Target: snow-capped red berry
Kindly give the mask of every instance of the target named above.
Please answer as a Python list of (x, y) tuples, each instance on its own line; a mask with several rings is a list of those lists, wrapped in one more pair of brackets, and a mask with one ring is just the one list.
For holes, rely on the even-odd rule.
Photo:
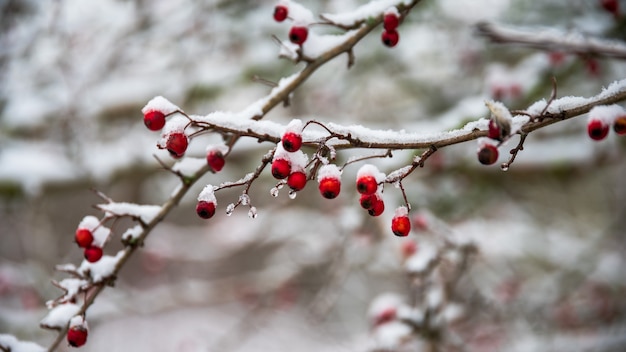
[(288, 177), (291, 172), (291, 163), (286, 159), (277, 159), (272, 162), (271, 171), (272, 175), (277, 179), (283, 179), (287, 177)]
[(598, 119), (589, 119), (587, 126), (587, 131), (590, 138), (596, 141), (603, 140), (608, 135), (609, 129), (609, 125), (603, 121)]
[(368, 210), (368, 214), (374, 217), (379, 216), (383, 213), (385, 208), (384, 203), (384, 202), (381, 197), (379, 197), (377, 193), (372, 196), (374, 197), (371, 201), (371, 206)]
[(302, 144), (302, 135), (294, 132), (286, 132), (282, 137), (282, 144), (284, 149), (289, 152), (295, 152), (299, 150), (301, 148)]
[(619, 4), (617, 0), (599, 0), (600, 4), (603, 8), (606, 11), (616, 16), (619, 14)]
[(275, 21), (280, 22), (284, 21), (287, 18), (288, 14), (288, 9), (286, 6), (282, 5), (276, 5), (274, 9), (274, 13), (273, 16), (275, 20)]
[(215, 213), (216, 208), (216, 204), (214, 202), (204, 201), (198, 201), (196, 208), (196, 212), (198, 216), (204, 219), (208, 219), (212, 217)]
[(397, 31), (395, 30), (385, 30), (382, 34), (381, 39), (384, 45), (388, 47), (395, 47), (399, 41), (399, 35)]
[(293, 26), (290, 30), (289, 34), (289, 38), (291, 42), (298, 45), (302, 45), (306, 40), (308, 36), (308, 28), (305, 26)]
[(396, 211), (392, 220), (391, 227), (393, 233), (397, 236), (404, 237), (408, 235), (410, 231), (411, 227), (410, 220), (408, 216), (408, 209), (403, 206), (396, 209)]
[(341, 183), (339, 179), (331, 177), (323, 178), (319, 183), (319, 191), (323, 197), (329, 199), (333, 199), (337, 197), (340, 193)]
[(499, 154), (497, 149), (494, 145), (490, 144), (485, 144), (478, 152), (478, 159), (481, 164), (486, 165), (491, 165), (495, 163), (498, 159)]
[(384, 15), (383, 24), (385, 31), (390, 31), (394, 30), (398, 27), (399, 23), (399, 19), (397, 15), (394, 13), (388, 13)]
[(77, 325), (69, 328), (67, 334), (67, 340), (70, 346), (75, 347), (80, 347), (85, 345), (88, 336), (88, 332), (87, 328), (81, 325)]
[(303, 189), (305, 186), (307, 181), (307, 177), (305, 173), (303, 172), (297, 171), (299, 172), (294, 172), (289, 175), (287, 180), (287, 184), (291, 189), (295, 191), (299, 191)]
[(169, 152), (174, 158), (181, 158), (184, 154), (188, 146), (188, 138), (184, 133), (180, 132), (173, 132), (168, 135), (166, 143), (166, 148)]
[(501, 140), (501, 131), (494, 120), (489, 120), (488, 129), (488, 137), (495, 140)]
[(215, 172), (219, 172), (223, 168), (225, 164), (225, 160), (224, 156), (221, 151), (214, 149), (212, 149), (207, 152), (207, 163), (211, 169)]
[(85, 228), (78, 228), (75, 233), (75, 241), (80, 248), (85, 248), (91, 245), (94, 239), (92, 232), (89, 229)]
[(144, 114), (144, 123), (147, 128), (153, 131), (161, 130), (164, 126), (166, 121), (165, 116), (161, 111), (155, 110), (151, 110)]
[(363, 194), (360, 197), (360, 198), (359, 202), (362, 208), (368, 210), (372, 208), (374, 200), (375, 200), (376, 196), (375, 194), (369, 194), (371, 195)]
[(378, 187), (378, 184), (374, 175), (366, 175), (358, 178), (356, 184), (357, 191), (362, 194), (371, 194), (375, 193)]
[(84, 257), (88, 262), (93, 263), (97, 262), (101, 259), (103, 255), (103, 251), (101, 247), (95, 246), (89, 246), (84, 249)]
[(625, 135), (626, 133), (626, 115), (621, 116), (617, 117), (613, 123), (613, 130), (619, 135)]

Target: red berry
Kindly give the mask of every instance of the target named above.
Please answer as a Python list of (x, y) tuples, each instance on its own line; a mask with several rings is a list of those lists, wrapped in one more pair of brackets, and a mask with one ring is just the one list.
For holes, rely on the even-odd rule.
[(387, 31), (384, 31), (382, 34), (381, 39), (384, 45), (388, 47), (392, 47), (396, 46), (399, 40), (399, 35), (397, 31), (395, 30), (391, 30)]
[(396, 313), (397, 315), (396, 308), (394, 307), (388, 307), (375, 316), (374, 321), (374, 326), (378, 326), (387, 323), (396, 319)]
[(288, 14), (288, 9), (286, 6), (282, 5), (279, 5), (275, 6), (275, 7), (273, 16), (275, 20), (275, 21), (280, 22), (284, 21), (287, 18)]
[(103, 255), (103, 249), (97, 246), (89, 246), (85, 248), (84, 253), (84, 257), (88, 262), (93, 263), (94, 263), (100, 260)]
[(394, 30), (398, 27), (399, 23), (399, 19), (396, 14), (390, 13), (384, 16), (383, 24), (384, 26), (385, 31), (390, 31)]
[(384, 202), (379, 196), (375, 194), (373, 199), (371, 203), (372, 205), (368, 210), (369, 215), (375, 217), (380, 215), (384, 212), (385, 206), (384, 207)]
[(295, 172), (290, 174), (287, 180), (287, 183), (289, 187), (295, 191), (299, 191), (303, 189), (305, 186), (307, 181), (307, 177), (305, 173), (303, 172)]
[(208, 219), (212, 217), (215, 213), (216, 207), (215, 203), (206, 201), (198, 201), (196, 208), (197, 215), (204, 219)]
[(180, 132), (175, 132), (168, 135), (166, 146), (167, 149), (174, 158), (179, 158), (183, 156), (188, 146), (188, 138), (184, 133)]
[(302, 137), (300, 134), (293, 132), (288, 132), (283, 135), (282, 140), (282, 144), (284, 149), (289, 152), (295, 152), (297, 151), (301, 148), (302, 144)]
[(416, 253), (418, 248), (418, 246), (416, 242), (412, 240), (405, 240), (401, 245), (401, 253), (403, 258), (405, 259), (410, 257)]
[(277, 159), (272, 162), (272, 164), (271, 171), (273, 176), (277, 179), (283, 179), (287, 177), (288, 177), (291, 172), (291, 166), (290, 162), (286, 159)]
[(368, 195), (364, 194), (363, 193), (360, 197), (360, 198), (359, 202), (362, 208), (367, 210), (371, 209), (375, 200), (376, 196), (375, 194)]
[(225, 160), (223, 155), (221, 151), (213, 149), (207, 152), (207, 162), (209, 166), (214, 172), (218, 172), (222, 169), (225, 164)]
[(367, 195), (375, 193), (378, 187), (378, 185), (377, 181), (375, 177), (371, 175), (367, 175), (359, 178), (356, 183), (357, 191), (362, 194), (367, 194)]
[(410, 231), (411, 227), (410, 221), (408, 217), (409, 216), (403, 215), (401, 216), (395, 216), (392, 220), (392, 222), (391, 226), (393, 233), (397, 236), (404, 237), (408, 235)]
[(615, 15), (618, 15), (619, 11), (619, 4), (617, 0), (600, 0), (601, 5), (606, 11), (611, 13)]
[(626, 133), (626, 115), (621, 116), (617, 117), (613, 124), (613, 130), (619, 135), (625, 135)]
[(147, 112), (144, 116), (144, 123), (147, 128), (153, 131), (157, 131), (163, 128), (165, 124), (165, 115), (161, 112), (156, 110), (152, 110)]
[(81, 347), (86, 343), (88, 335), (88, 330), (84, 327), (80, 325), (70, 327), (67, 333), (67, 340), (70, 346), (75, 347)]
[(302, 45), (306, 40), (308, 36), (308, 28), (303, 26), (295, 26), (290, 29), (289, 36), (290, 41), (295, 44)]
[(339, 179), (332, 177), (328, 177), (320, 180), (319, 185), (319, 190), (323, 197), (329, 199), (333, 199), (337, 197), (340, 193), (341, 183)]
[(587, 127), (587, 131), (590, 138), (596, 141), (599, 141), (605, 138), (608, 134), (609, 130), (609, 126), (602, 121), (597, 119), (589, 120)]
[(489, 122), (488, 129), (488, 137), (495, 140), (502, 141), (504, 137), (502, 129), (500, 128), (494, 120), (490, 120)]
[(484, 165), (489, 165), (493, 164), (497, 161), (499, 154), (497, 149), (494, 145), (488, 144), (486, 144), (479, 150), (478, 155), (479, 162)]
[(94, 239), (93, 235), (91, 231), (85, 228), (79, 228), (76, 230), (75, 237), (75, 241), (78, 245), (81, 248), (85, 248), (91, 245)]

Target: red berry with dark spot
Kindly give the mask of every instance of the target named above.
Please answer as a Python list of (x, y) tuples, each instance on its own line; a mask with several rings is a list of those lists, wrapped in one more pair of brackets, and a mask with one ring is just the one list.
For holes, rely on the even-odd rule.
[(497, 160), (499, 155), (497, 148), (493, 145), (489, 144), (486, 144), (479, 150), (478, 155), (478, 159), (481, 164), (486, 165), (490, 165), (494, 164)]
[(367, 175), (361, 177), (357, 179), (356, 187), (358, 192), (362, 194), (366, 194), (367, 195), (375, 193), (378, 187), (378, 185), (377, 181), (375, 177), (371, 175)]
[(199, 201), (197, 204), (196, 208), (196, 212), (200, 217), (204, 219), (208, 219), (215, 215), (216, 206), (214, 202), (203, 201)]
[(88, 262), (93, 263), (97, 262), (101, 259), (103, 255), (103, 249), (97, 246), (89, 246), (85, 248), (84, 253), (84, 257)]
[(212, 149), (214, 150), (207, 151), (207, 162), (210, 168), (215, 172), (219, 172), (223, 168), (225, 164), (225, 160), (223, 155), (221, 151)]
[(282, 140), (282, 144), (284, 149), (289, 152), (295, 152), (299, 150), (301, 148), (302, 144), (302, 137), (300, 134), (293, 132), (287, 132), (283, 135)]
[(619, 135), (625, 135), (626, 133), (626, 115), (622, 115), (624, 116), (620, 116), (614, 121), (613, 126), (613, 130)]
[(587, 131), (590, 138), (596, 141), (599, 141), (605, 138), (608, 134), (609, 130), (609, 126), (602, 121), (597, 119), (589, 120), (587, 127)]
[(169, 152), (172, 157), (177, 158), (181, 158), (184, 154), (188, 146), (188, 138), (184, 133), (180, 132), (174, 132), (168, 135), (166, 144), (166, 148)]
[(291, 166), (290, 162), (286, 159), (277, 159), (272, 162), (272, 164), (271, 171), (273, 176), (277, 179), (283, 179), (287, 177), (288, 177), (291, 172)]
[(393, 233), (397, 236), (404, 237), (408, 235), (410, 231), (411, 227), (410, 221), (408, 217), (409, 216), (403, 215), (401, 216), (395, 216), (392, 220), (392, 222), (391, 226)]
[(88, 229), (84, 228), (79, 228), (76, 230), (75, 237), (75, 241), (78, 245), (81, 248), (85, 248), (91, 245), (94, 239), (92, 232)]
[(372, 208), (374, 202), (377, 195), (373, 194), (367, 195), (368, 194), (361, 194), (359, 202), (362, 208), (368, 210)]
[(341, 183), (339, 179), (332, 177), (327, 177), (320, 180), (319, 185), (319, 190), (323, 197), (329, 199), (333, 199), (337, 197), (340, 193)]
[(371, 202), (372, 206), (368, 209), (368, 214), (374, 217), (381, 215), (384, 211), (385, 207), (384, 205), (384, 201), (378, 195), (374, 194), (374, 197)]
[(162, 129), (166, 122), (164, 113), (154, 110), (152, 111), (148, 111), (144, 116), (144, 123), (147, 128), (153, 131), (157, 131)]
[(305, 186), (307, 181), (307, 177), (305, 173), (303, 172), (294, 172), (289, 175), (287, 180), (287, 184), (291, 189), (295, 191), (299, 191), (303, 189)]
[(383, 24), (385, 31), (390, 31), (394, 30), (398, 27), (399, 23), (399, 19), (397, 15), (392, 13), (391, 13), (384, 15)]
[(397, 31), (395, 30), (392, 30), (388, 31), (384, 31), (382, 34), (381, 39), (384, 45), (388, 47), (392, 47), (396, 46), (399, 40), (399, 35)]
[(273, 16), (275, 20), (275, 21), (280, 22), (284, 21), (287, 18), (288, 14), (288, 9), (286, 6), (282, 5), (279, 5), (275, 6)]
[(290, 41), (295, 44), (302, 45), (306, 40), (308, 36), (308, 28), (304, 26), (295, 26), (290, 29), (289, 36)]
[(67, 340), (70, 346), (75, 347), (81, 347), (86, 343), (88, 335), (88, 330), (84, 327), (80, 325), (74, 326), (69, 328), (67, 334)]

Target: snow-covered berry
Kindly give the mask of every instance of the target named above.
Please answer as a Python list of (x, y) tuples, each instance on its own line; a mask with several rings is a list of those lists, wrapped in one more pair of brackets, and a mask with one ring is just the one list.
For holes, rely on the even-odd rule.
[(301, 134), (295, 132), (287, 131), (282, 137), (281, 141), (284, 149), (289, 152), (295, 152), (299, 150), (301, 148), (302, 144), (302, 138)]
[(394, 30), (398, 27), (399, 23), (399, 19), (396, 13), (387, 13), (386, 15), (385, 13), (383, 20), (383, 24), (385, 31), (390, 31)]
[(296, 171), (298, 172), (294, 172), (289, 175), (287, 180), (287, 184), (291, 189), (295, 191), (299, 191), (303, 189), (305, 186), (307, 181), (307, 177), (305, 173), (300, 171)]
[(88, 331), (86, 327), (82, 325), (77, 325), (69, 328), (67, 334), (67, 340), (70, 346), (75, 347), (80, 347), (86, 344), (88, 335)]
[(491, 165), (495, 163), (498, 159), (499, 153), (498, 154), (498, 150), (495, 145), (490, 144), (486, 144), (482, 146), (478, 152), (478, 159), (481, 164), (486, 165)]
[(397, 208), (391, 223), (391, 228), (393, 233), (397, 236), (404, 237), (408, 235), (410, 231), (411, 227), (411, 223), (408, 214), (408, 209), (403, 206)]
[(212, 217), (215, 213), (216, 208), (216, 204), (213, 202), (201, 200), (197, 202), (196, 208), (196, 212), (198, 216), (204, 219), (208, 219)]
[(384, 45), (388, 47), (395, 47), (399, 41), (399, 35), (397, 31), (395, 30), (384, 30), (382, 34), (381, 39)]
[(378, 184), (376, 179), (375, 176), (371, 175), (365, 175), (358, 178), (356, 184), (357, 191), (362, 194), (366, 194), (367, 195), (375, 193), (378, 187)]
[(271, 171), (272, 175), (277, 179), (283, 179), (287, 177), (288, 177), (291, 172), (291, 164), (289, 160), (285, 159), (277, 159), (272, 162)]
[(604, 139), (608, 135), (609, 129), (609, 125), (600, 119), (589, 119), (587, 126), (587, 131), (589, 136), (592, 140), (599, 141)]
[(305, 26), (293, 26), (290, 30), (289, 34), (289, 38), (291, 42), (298, 45), (302, 45), (306, 40), (308, 36), (308, 28)]
[(165, 147), (174, 158), (181, 158), (184, 154), (188, 146), (188, 139), (185, 133), (181, 132), (173, 132), (168, 135)]
[(288, 14), (288, 9), (286, 6), (282, 5), (276, 5), (274, 9), (274, 13), (273, 16), (275, 21), (280, 22), (284, 21), (287, 18)]
[(156, 110), (150, 110), (144, 114), (144, 123), (147, 128), (153, 131), (161, 130), (164, 126), (166, 121), (165, 116), (163, 112)]
[(94, 239), (93, 234), (89, 229), (85, 228), (78, 228), (75, 233), (75, 241), (80, 248), (85, 248), (91, 245)]
[(617, 117), (613, 123), (613, 130), (619, 135), (625, 135), (626, 133), (626, 115), (621, 116)]
[(322, 179), (319, 183), (319, 190), (323, 197), (329, 199), (333, 199), (338, 196), (340, 192), (341, 184), (340, 180), (336, 178), (329, 177)]
[(225, 159), (223, 154), (220, 150), (212, 149), (207, 152), (207, 163), (211, 169), (215, 172), (219, 172), (224, 167), (225, 163)]
[(88, 262), (93, 263), (97, 262), (101, 259), (103, 255), (103, 251), (101, 247), (90, 245), (84, 249), (84, 257)]

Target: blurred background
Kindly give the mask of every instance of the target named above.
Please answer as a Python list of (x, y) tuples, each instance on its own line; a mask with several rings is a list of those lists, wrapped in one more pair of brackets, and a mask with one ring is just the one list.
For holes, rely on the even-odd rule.
[[(253, 171), (272, 144), (243, 140), (237, 144), (222, 173), (206, 175), (149, 237), (145, 245), (124, 268), (113, 289), (106, 289), (87, 313), (91, 331), (85, 351), (339, 351), (414, 350), (525, 351), (621, 351), (626, 349), (626, 234), (626, 139), (613, 134), (598, 143), (587, 138), (585, 115), (532, 133), (509, 172), (477, 163), (475, 141), (440, 150), (403, 183), (413, 207), (413, 230), (408, 239), (394, 238), (389, 226), (395, 207), (403, 203), (400, 191), (388, 186), (385, 193), (386, 213), (374, 219), (361, 209), (351, 185), (359, 165), (345, 169), (343, 193), (334, 201), (323, 200), (312, 182), (292, 200), (284, 189), (276, 199), (269, 192), (276, 182), (267, 171), (253, 186), (250, 196), (260, 215), (251, 220), (242, 208), (225, 217), (225, 205), (237, 201), (241, 188), (218, 193), (218, 214), (207, 222), (195, 216), (196, 196), (204, 185), (236, 180)], [(83, 253), (73, 244), (74, 229), (85, 215), (102, 216), (93, 206), (102, 201), (91, 189), (98, 189), (117, 201), (161, 205), (179, 181), (156, 162), (154, 154), (169, 162), (168, 154), (154, 147), (159, 136), (144, 127), (140, 110), (153, 96), (160, 94), (193, 115), (220, 110), (239, 111), (268, 93), (270, 88), (252, 79), (256, 76), (275, 82), (303, 67), (278, 58), (279, 48), (271, 35), (286, 39), (290, 24), (273, 21), (273, 1), (161, 0), (0, 0), (0, 331), (47, 346), (56, 335), (37, 326), (46, 313), (45, 302), (62, 295), (49, 281), (66, 277), (53, 271), (56, 264), (81, 262)], [(625, 62), (494, 44), (476, 34), (475, 23), (483, 21), (626, 41), (626, 17), (609, 14), (598, 1), (460, 0), (424, 1), (417, 5), (399, 28), (400, 44), (392, 50), (382, 45), (378, 28), (355, 47), (356, 65), (347, 71), (343, 55), (323, 67), (295, 92), (290, 107), (276, 107), (265, 119), (287, 124), (293, 118), (363, 125), (373, 128), (431, 132), (453, 129), (487, 115), (484, 99), (499, 99), (512, 109), (522, 109), (551, 94), (551, 76), (557, 77), (559, 95), (593, 96), (612, 82), (626, 77)], [(444, 235), (476, 246), (452, 292), (438, 296), (424, 288), (411, 268), (408, 250), (415, 243), (415, 255), (426, 255)], [(455, 305), (436, 327), (445, 337), (417, 333), (396, 341), (393, 333), (382, 332), (375, 305), (383, 296), (392, 305), (417, 308), (426, 296), (438, 306)], [(351, 11), (366, 1), (302, 1), (316, 13)], [(420, 151), (401, 151), (391, 159), (371, 161), (386, 173), (405, 165)], [(202, 158), (206, 144), (220, 138), (207, 136), (191, 144), (188, 155)], [(339, 164), (351, 156), (372, 153), (364, 150), (339, 153)], [(518, 140), (514, 139), (500, 149), (502, 163)], [(113, 230), (119, 237), (131, 223), (120, 222)], [(115, 239), (105, 250), (110, 255), (122, 246)], [(624, 13), (626, 1), (617, 1)]]

